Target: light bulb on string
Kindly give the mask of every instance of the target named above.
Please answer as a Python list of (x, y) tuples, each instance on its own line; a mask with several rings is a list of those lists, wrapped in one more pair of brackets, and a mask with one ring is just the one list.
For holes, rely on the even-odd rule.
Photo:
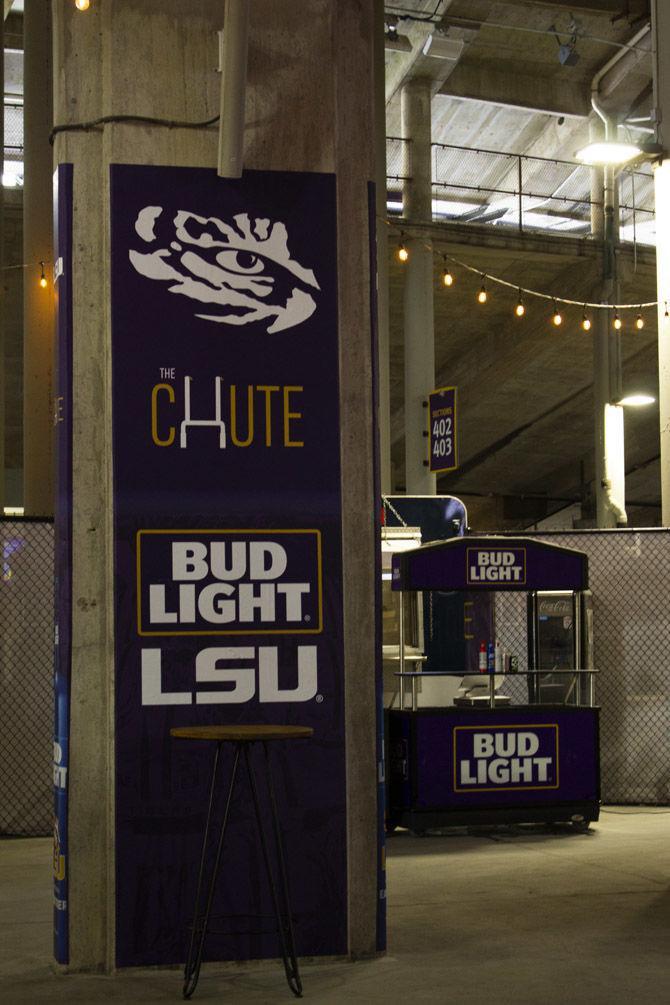
[(488, 296), (485, 283), (485, 275), (482, 278), (482, 284), (479, 292), (477, 296), (478, 301), (480, 304), (484, 304), (487, 302)]
[(519, 290), (519, 295), (517, 304), (515, 308), (515, 312), (516, 316), (520, 318), (524, 316), (525, 312), (525, 308), (521, 294), (521, 290)]
[(89, 9), (90, 4), (90, 0), (75, 0), (75, 4), (76, 8), (80, 11), (85, 11)]
[(554, 310), (553, 314), (552, 319), (553, 324), (557, 327), (561, 325), (563, 320), (562, 316), (559, 312), (556, 300), (554, 300)]
[(614, 330), (620, 331), (622, 327), (622, 322), (620, 317), (618, 311), (615, 311), (613, 323)]
[(586, 312), (586, 305), (584, 305), (584, 308), (581, 325), (583, 330), (587, 332), (591, 329), (591, 321)]
[(41, 271), (41, 275), (39, 281), (40, 287), (45, 288), (47, 287), (47, 282), (44, 265), (45, 265), (44, 261), (40, 261)]
[(404, 264), (408, 261), (409, 257), (409, 253), (402, 239), (403, 235), (401, 233), (401, 240), (397, 250), (397, 257), (400, 262)]
[(636, 318), (635, 324), (636, 330), (642, 330), (645, 323), (640, 310)]
[(450, 287), (454, 284), (454, 279), (446, 263), (446, 257), (445, 257), (443, 270), (442, 277), (442, 282), (445, 287)]

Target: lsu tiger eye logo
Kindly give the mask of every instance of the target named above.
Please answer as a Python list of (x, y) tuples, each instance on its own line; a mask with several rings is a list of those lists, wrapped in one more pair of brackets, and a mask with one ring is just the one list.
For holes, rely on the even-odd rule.
[(300, 325), (315, 312), (317, 305), (314, 294), (321, 289), (314, 273), (291, 257), (288, 246), (288, 232), (284, 223), (263, 218), (251, 218), (245, 213), (235, 215), (229, 224), (215, 217), (204, 217), (180, 208), (174, 216), (162, 207), (149, 205), (140, 211), (135, 222), (135, 231), (144, 244), (144, 251), (130, 249), (129, 258), (134, 270), (148, 279), (166, 284), (168, 292), (186, 297), (193, 302), (195, 316), (203, 320), (231, 326), (243, 326), (258, 322), (264, 324), (269, 335)]

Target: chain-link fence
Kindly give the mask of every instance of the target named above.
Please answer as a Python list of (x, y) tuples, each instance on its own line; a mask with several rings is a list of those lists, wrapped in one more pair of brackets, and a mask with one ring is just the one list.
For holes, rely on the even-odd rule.
[[(670, 615), (667, 608), (670, 585), (670, 530), (641, 531), (584, 531), (531, 534), (527, 536), (583, 551), (588, 555), (590, 584), (593, 595), (594, 664), (596, 669), (596, 701), (601, 707), (601, 759), (603, 802), (660, 805), (670, 805)], [(527, 623), (525, 594), (497, 593), (496, 598), (496, 631), (503, 647), (519, 656), (519, 671), (527, 670)], [(527, 701), (526, 677), (506, 681), (503, 689), (517, 701)]]
[(54, 540), (52, 522), (44, 521), (0, 519), (1, 568), (0, 573), (0, 765), (0, 834), (23, 835), (47, 835), (53, 831), (53, 781), (52, 772), (53, 714)]

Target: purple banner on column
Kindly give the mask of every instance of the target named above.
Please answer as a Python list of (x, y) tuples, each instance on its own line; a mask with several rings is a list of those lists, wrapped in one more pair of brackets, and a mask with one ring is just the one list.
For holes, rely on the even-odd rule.
[[(313, 726), (314, 740), (274, 747), (277, 793), (286, 840), (299, 955), (344, 954), (347, 946), (346, 813), (342, 659), (342, 601), (335, 178), (329, 175), (249, 171), (239, 180), (221, 180), (212, 169), (112, 166), (112, 333), (115, 531), (117, 964), (122, 966), (179, 963), (185, 956), (213, 753), (212, 747), (170, 739), (169, 728), (191, 724), (282, 723)], [(277, 956), (277, 941), (248, 794), (243, 786), (236, 797), (213, 914), (218, 917), (205, 951), (211, 960)], [(224, 786), (230, 765), (224, 756)]]
[(458, 466), (457, 455), (457, 418), (456, 409), (457, 387), (446, 387), (434, 390), (429, 396), (429, 434), (430, 452), (429, 465), (432, 472), (443, 472), (455, 470)]
[(59, 964), (69, 963), (68, 873), (68, 793), (71, 654), (72, 528), (72, 283), (71, 260), (72, 238), (72, 193), (73, 173), (72, 164), (58, 166), (54, 179), (54, 280), (56, 303), (56, 355), (54, 412), (56, 459), (55, 521), (55, 584), (54, 707), (54, 748), (53, 771), (54, 795), (54, 957)]

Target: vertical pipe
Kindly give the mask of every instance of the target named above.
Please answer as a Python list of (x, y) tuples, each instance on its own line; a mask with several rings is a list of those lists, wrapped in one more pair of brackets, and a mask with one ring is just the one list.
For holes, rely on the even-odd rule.
[(520, 233), (523, 234), (523, 185), (522, 162), (520, 154), (517, 159), (518, 163), (518, 196), (519, 218), (518, 228)]
[(670, 158), (668, 154), (670, 146), (670, 12), (667, 2), (652, 0), (652, 43), (654, 83), (654, 102), (658, 130), (657, 141), (665, 151), (665, 159), (654, 169), (656, 229), (657, 290), (658, 310), (659, 410), (660, 429), (660, 471), (662, 514), (661, 519), (663, 527), (670, 527), (670, 319), (667, 315), (670, 303)]
[(384, 0), (376, 0), (375, 15), (375, 134), (376, 190), (377, 312), (379, 391), (378, 415), (380, 450), (380, 477), (382, 494), (392, 493), (390, 378), (389, 291), (388, 231), (385, 223), (387, 212), (385, 82), (384, 23)]
[(218, 161), (217, 172), (219, 176), (229, 178), (240, 178), (243, 170), (244, 139), (249, 17), (249, 0), (226, 0), (222, 53)]
[[(53, 457), (52, 382), (54, 345), (54, 308), (52, 278), (53, 245), (52, 194), (53, 157), (49, 138), (53, 123), (52, 101), (51, 0), (32, 0), (24, 6), (24, 169), (23, 217), (24, 223), (23, 260), (27, 267), (24, 274), (24, 505), (26, 515), (53, 516)], [(44, 261), (49, 285), (43, 289), (39, 282), (39, 261)]]
[[(0, 310), (0, 515), (2, 515), (5, 501), (5, 433), (6, 425), (5, 421), (6, 407), (5, 374), (5, 353), (4, 310)], [(0, 276), (2, 280), (2, 288), (3, 299), (6, 299), (5, 289), (6, 285), (4, 267), (4, 190), (2, 182), (4, 171), (4, 86), (3, 88), (3, 104), (2, 117), (0, 123)], [(4, 10), (0, 27), (0, 74), (4, 83)]]
[[(420, 237), (407, 240), (409, 259), (405, 267), (404, 308), (405, 426), (405, 458), (406, 492), (413, 495), (433, 495), (436, 490), (436, 477), (429, 471), (427, 439), (424, 434), (427, 429), (426, 399), (435, 384), (434, 315), (433, 292), (434, 285), (432, 244), (427, 227)], [(431, 150), (431, 83), (417, 78), (404, 85), (401, 92), (402, 133), (410, 152), (411, 164), (404, 190), (404, 214), (412, 223), (429, 224), (432, 219)]]

